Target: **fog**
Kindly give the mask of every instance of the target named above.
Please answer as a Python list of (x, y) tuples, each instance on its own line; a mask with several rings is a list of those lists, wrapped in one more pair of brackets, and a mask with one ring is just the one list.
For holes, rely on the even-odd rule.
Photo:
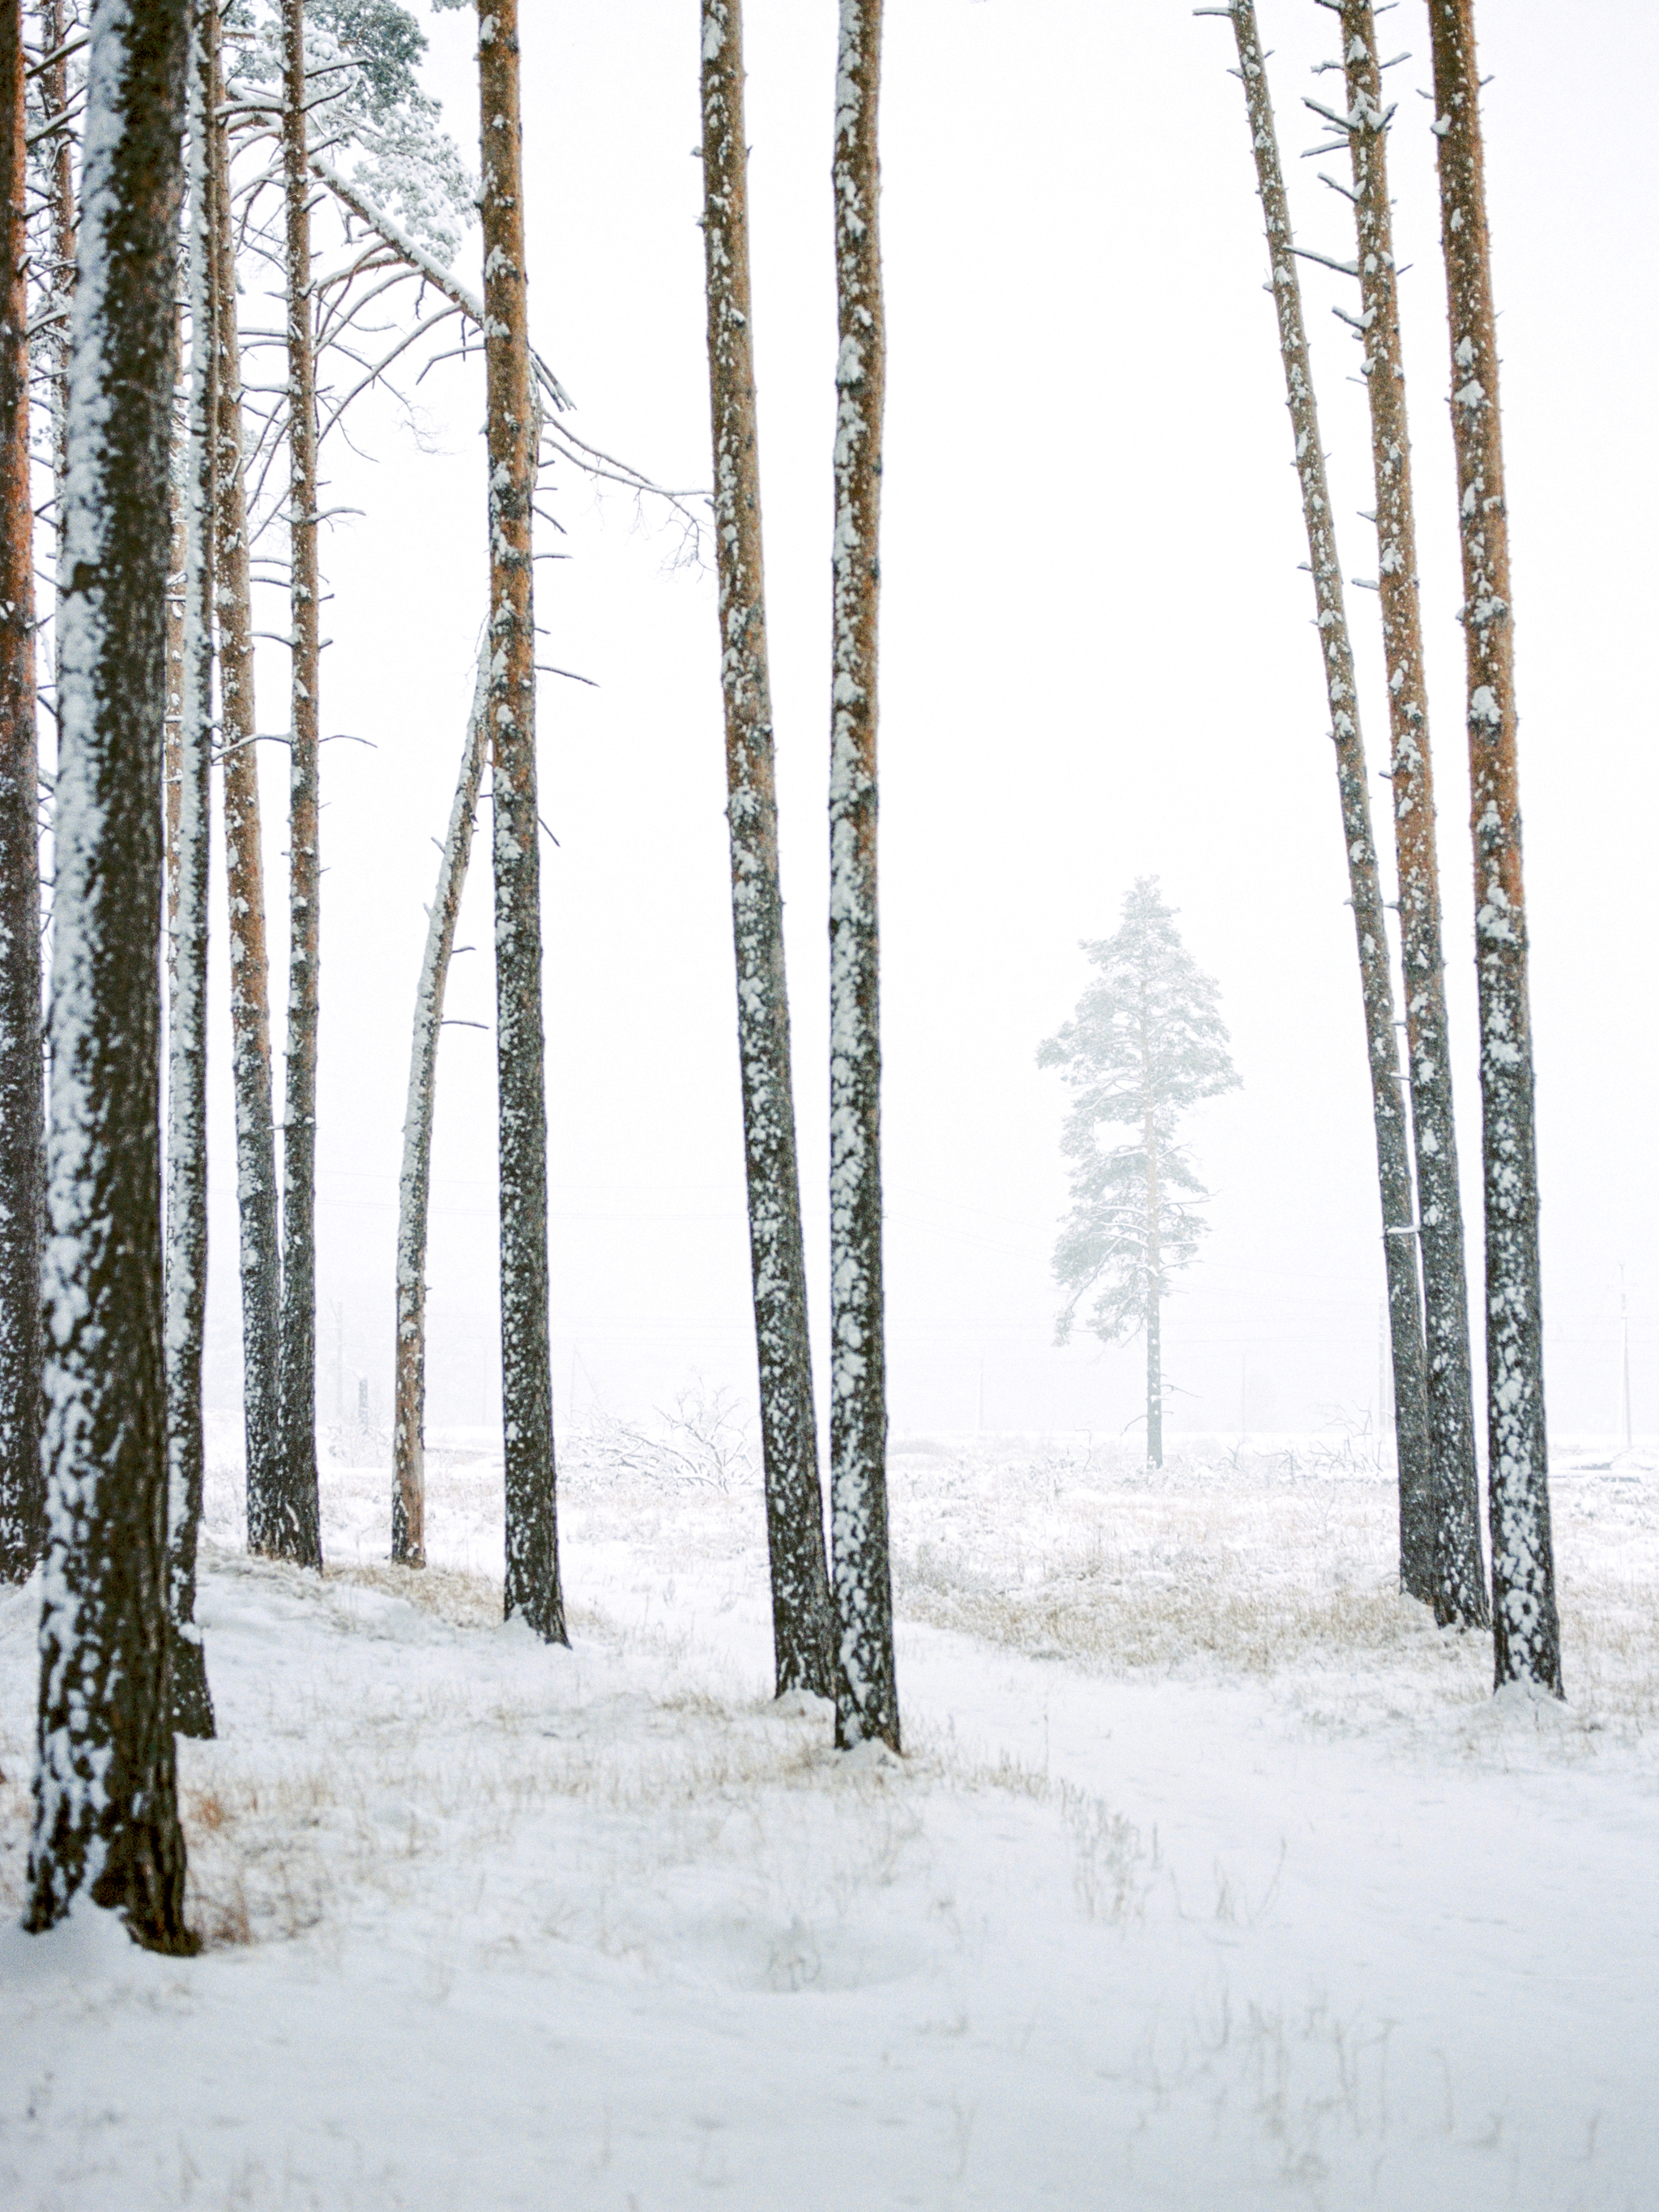
[[(1035, 1048), (1070, 1012), (1086, 976), (1079, 940), (1108, 933), (1133, 878), (1152, 872), (1219, 984), (1243, 1086), (1189, 1125), (1212, 1233), (1165, 1312), (1170, 1428), (1303, 1429), (1376, 1401), (1383, 1269), (1352, 928), (1272, 307), (1231, 35), (1182, 7), (1092, 0), (901, 0), (889, 12), (884, 94), (884, 240), (890, 351), (884, 522), (882, 871), (890, 1393), (898, 1429), (1085, 1429), (1115, 1435), (1143, 1402), (1139, 1345), (1105, 1352), (1085, 1337), (1064, 1352), (1048, 1265), (1065, 1182), (1059, 1082)], [(1618, 1416), (1620, 1267), (1631, 1311), (1638, 1430), (1657, 1428), (1650, 872), (1653, 708), (1639, 685), (1655, 598), (1650, 88), (1659, 66), (1659, 16), (1628, 0), (1485, 10), (1483, 60), (1517, 616), (1522, 769), (1534, 963), (1548, 1407), (1563, 1432), (1611, 1432)], [(567, 471), (544, 500), (570, 558), (538, 569), (545, 658), (594, 686), (546, 677), (540, 690), (555, 1376), (562, 1422), (594, 1409), (637, 1414), (699, 1383), (753, 1398), (714, 588), (679, 531)], [(485, 594), (482, 364), (436, 367), (414, 430), (389, 400), (326, 449), (323, 1024), (319, 1062), (319, 1406), (362, 1375), (385, 1423), (392, 1351), (395, 1201), (412, 1000)], [(694, 10), (683, 0), (531, 10), (524, 24), (531, 301), (535, 340), (578, 403), (574, 428), (664, 484), (709, 478)], [(797, 1095), (815, 1324), (826, 1310), (826, 833), (833, 294), (828, 191), (835, 11), (748, 0), (749, 128), (763, 489)], [(1425, 30), (1407, 11), (1391, 152), (1404, 290), (1471, 1273), (1479, 1275), (1479, 1120), (1453, 477)], [(493, 1044), (487, 1026), (446, 1031), (434, 1172), (429, 1418), (436, 1425), (494, 1420), (495, 1376)], [(1346, 570), (1374, 576), (1368, 435), (1354, 351), (1328, 308), (1352, 287), (1303, 265)], [(1299, 240), (1340, 258), (1352, 252), (1347, 206), (1295, 160), (1324, 134), (1298, 107), (1335, 19), (1263, 0)], [(210, 1403), (239, 1396), (234, 1202), (226, 1035), (216, 1034)], [(492, 1006), (487, 840), (468, 887), (449, 1012), (488, 1025)], [(433, 17), (428, 82), (476, 164), (473, 24)], [(1352, 593), (1375, 764), (1387, 761), (1375, 597)], [(263, 760), (274, 952), (282, 960), (283, 777)], [(262, 648), (260, 727), (280, 729), (287, 668)]]

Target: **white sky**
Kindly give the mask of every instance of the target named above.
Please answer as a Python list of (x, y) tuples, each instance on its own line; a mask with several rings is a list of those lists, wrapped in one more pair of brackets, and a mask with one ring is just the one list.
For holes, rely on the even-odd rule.
[[(1058, 1079), (1033, 1060), (1085, 979), (1078, 941), (1114, 927), (1124, 890), (1141, 872), (1161, 875), (1192, 951), (1218, 977), (1244, 1090), (1194, 1118), (1214, 1231), (1164, 1322), (1174, 1426), (1296, 1428), (1376, 1401), (1381, 1286), (1377, 1202), (1352, 927), (1272, 307), (1230, 27), (1161, 0), (889, 0), (882, 142), (890, 342), (882, 688), (884, 1024), (890, 1400), (895, 1427), (1090, 1427), (1115, 1434), (1140, 1407), (1140, 1348), (1053, 1347)], [(1534, 935), (1550, 1408), (1557, 1431), (1611, 1431), (1617, 1416), (1619, 1267), (1627, 1267), (1638, 1430), (1659, 1428), (1651, 960), (1644, 921), (1654, 709), (1637, 678), (1654, 601), (1654, 81), (1659, 15), (1637, 0), (1486, 0), (1482, 53), (1516, 572), (1523, 794)], [(568, 530), (567, 563), (538, 568), (547, 657), (600, 688), (541, 688), (556, 1377), (561, 1413), (664, 1404), (696, 1375), (752, 1393), (713, 578), (669, 568), (673, 533), (638, 528), (626, 503), (568, 477), (548, 501)], [(342, 1313), (348, 1392), (363, 1370), (382, 1419), (389, 1389), (393, 1235), (408, 1024), (485, 586), (480, 372), (436, 369), (422, 388), (440, 453), (419, 451), (391, 411), (363, 418), (374, 466), (333, 453), (331, 499), (368, 510), (326, 546), (325, 726), (374, 741), (326, 752), (320, 1128), (321, 1405), (334, 1410), (333, 1308)], [(524, 27), (532, 329), (580, 405), (574, 426), (663, 482), (708, 481), (695, 0), (526, 1)], [(804, 0), (748, 0), (749, 126), (764, 497), (799, 1103), (816, 1324), (823, 1310), (830, 450), (834, 351), (829, 174), (835, 9)], [(1425, 24), (1419, 0), (1384, 21), (1385, 52), (1409, 47), (1391, 146), (1405, 300), (1471, 1260), (1479, 1273), (1478, 1121), (1458, 597)], [(432, 1263), (432, 1419), (494, 1419), (493, 1043), (484, 1032), (447, 1032), (441, 1080)], [(1298, 109), (1336, 19), (1292, 0), (1261, 0), (1299, 239), (1340, 258), (1352, 251), (1347, 208), (1297, 160), (1320, 127)], [(1349, 342), (1328, 313), (1345, 280), (1304, 264), (1346, 571), (1376, 574), (1363, 394)], [(231, 1139), (220, 1041), (211, 1396), (237, 1394)], [(434, 17), (430, 82), (476, 161), (470, 17)], [(487, 843), (480, 839), (460, 941), (482, 948), (456, 965), (450, 1012), (490, 1019)], [(1375, 598), (1351, 593), (1370, 750), (1386, 761)], [(264, 763), (272, 894), (280, 892), (282, 779)], [(261, 726), (281, 728), (287, 672), (267, 661)]]

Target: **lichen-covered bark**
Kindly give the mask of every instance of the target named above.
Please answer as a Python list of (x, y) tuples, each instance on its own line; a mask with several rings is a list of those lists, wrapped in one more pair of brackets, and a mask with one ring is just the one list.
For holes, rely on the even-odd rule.
[(568, 1642), (559, 1572), (548, 1316), (546, 1152), (532, 580), (532, 523), (538, 438), (529, 349), (523, 205), (517, 0), (478, 0), (484, 313), (490, 562), (489, 734), (492, 757), (506, 1529), (505, 1613), (520, 1614), (545, 1641)]
[(271, 1550), (313, 1568), (322, 1565), (316, 1437), (315, 1145), (319, 974), (319, 641), (317, 419), (309, 203), (313, 186), (308, 163), (303, 0), (283, 0), (284, 193), (289, 512), (291, 693), (289, 763), (289, 977), (287, 1010), (281, 1218), (282, 1253), (279, 1356), (282, 1474)]
[(738, 1041), (777, 1690), (833, 1693), (833, 1627), (825, 1555), (799, 1200), (765, 610), (747, 205), (741, 0), (703, 0), (701, 25), (706, 287)]
[(52, 1008), (52, 1065), (46, 1294), (47, 1516), (36, 1776), (26, 1925), (40, 1931), (65, 1917), (78, 1893), (123, 1911), (137, 1941), (173, 1953), (194, 1948), (184, 1920), (185, 1847), (177, 1813), (169, 1674), (159, 1074), (165, 603), (169, 548), (168, 459), (176, 354), (175, 290), (188, 0), (98, 0), (92, 21), (78, 276), (72, 331)]
[(1513, 665), (1513, 615), (1473, 0), (1430, 0), (1443, 246), (1447, 276), (1452, 372), (1452, 419), (1458, 479), (1475, 886), (1485, 1200), (1489, 1501), (1496, 1683), (1525, 1680), (1561, 1695), (1562, 1674), (1549, 1501), (1543, 1376), (1533, 1069)]
[(1267, 236), (1335, 753), (1340, 811), (1356, 933), (1372, 1096), (1388, 1286), (1400, 1474), (1401, 1582), (1414, 1596), (1431, 1596), (1433, 1550), (1423, 1335), (1411, 1177), (1380, 874), (1372, 829), (1350, 639), (1273, 115), (1252, 0), (1234, 0), (1231, 7)]
[(884, 374), (884, 331), (879, 244), (878, 117), (882, 0), (841, 0), (832, 175), (838, 306), (837, 406), (834, 455), (832, 732), (830, 770), (830, 961), (831, 1574), (837, 1621), (836, 1742), (846, 1748), (874, 1738), (899, 1749), (900, 1729), (893, 1643), (885, 1471), (886, 1430), (880, 1160), (877, 793), (878, 540)]
[(20, 0), (0, 0), (0, 1582), (21, 1582), (33, 1570), (45, 1539), (40, 1416), (41, 1371), (40, 1276), (44, 1146), (33, 514), (30, 475), (27, 270), (25, 88), (27, 63)]
[(425, 1565), (423, 1431), (426, 1334), (426, 1261), (436, 1064), (447, 974), (470, 856), (484, 756), (490, 656), (488, 640), (480, 653), (478, 676), (434, 894), (416, 998), (399, 1185), (395, 1372), (394, 1480), (392, 1505), (392, 1558), (411, 1567)]
[(215, 596), (217, 621), (231, 990), (231, 1040), (240, 1241), (248, 1547), (256, 1553), (276, 1548), (281, 1524), (282, 1462), (279, 1389), (280, 1273), (263, 857), (256, 744), (252, 615), (245, 491), (240, 349), (237, 328), (234, 246), (217, 9), (210, 9), (207, 29), (212, 49), (216, 125), (211, 134), (216, 441)]
[(1360, 335), (1371, 422), (1381, 609), (1389, 696), (1404, 994), (1424, 1296), (1432, 1538), (1429, 1574), (1431, 1602), (1441, 1625), (1486, 1626), (1490, 1617), (1479, 1529), (1480, 1498), (1473, 1412), (1468, 1297), (1444, 979), (1431, 755), (1423, 651), (1408, 425), (1386, 154), (1388, 120), (1371, 0), (1343, 0), (1341, 20), (1361, 295)]
[(186, 295), (191, 324), (183, 465), (178, 473), (173, 563), (178, 594), (169, 593), (167, 794), (167, 1031), (165, 1361), (168, 1479), (168, 1596), (173, 1633), (171, 1697), (174, 1728), (191, 1738), (214, 1735), (214, 1715), (194, 1607), (204, 1455), (202, 1374), (207, 1279), (206, 1032), (212, 649), (212, 362), (208, 139), (210, 63), (198, 0), (193, 14), (188, 92)]

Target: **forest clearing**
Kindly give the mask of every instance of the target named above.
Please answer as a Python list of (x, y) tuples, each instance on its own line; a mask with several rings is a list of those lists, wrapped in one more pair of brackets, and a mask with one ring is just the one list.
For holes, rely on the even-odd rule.
[(0, 2206), (27, 2211), (765, 2209), (1651, 2212), (1659, 2045), (1659, 1184), (1645, 1128), (1659, 1068), (1647, 894), (1659, 761), (1642, 666), (1655, 593), (1651, 83), (1659, 13), (1626, 0), (0, 0)]
[[(482, 1433), (437, 1438), (427, 1575), (383, 1565), (383, 1469), (324, 1462), (325, 1579), (245, 1558), (231, 1467), (210, 1476), (201, 1613), (214, 1655), (219, 1740), (181, 1747), (180, 1786), (204, 1957), (182, 1968), (88, 1933), (61, 1963), (30, 1966), (27, 1937), (0, 1936), (7, 2079), (0, 2109), (0, 2189), (40, 2206), (596, 2207), (1067, 2204), (1644, 2206), (1651, 2176), (1656, 1717), (1659, 1534), (1649, 1465), (1560, 1467), (1559, 1534), (1572, 1704), (1491, 1693), (1477, 1641), (1437, 1630), (1390, 1586), (1390, 1488), (1358, 1438), (1193, 1439), (1161, 1477), (1085, 1438), (900, 1438), (892, 1457), (899, 1660), (910, 1722), (906, 1759), (839, 1766), (810, 1701), (772, 1701), (763, 1529), (747, 1464), (602, 1431), (570, 1438), (562, 1486), (581, 1598), (568, 1654), (499, 1625), (500, 1470)], [(21, 1890), (27, 1746), (14, 1726), (3, 1743), (7, 1916)], [(23, 1710), (33, 1627), (15, 1596), (0, 1616), (5, 1712)]]

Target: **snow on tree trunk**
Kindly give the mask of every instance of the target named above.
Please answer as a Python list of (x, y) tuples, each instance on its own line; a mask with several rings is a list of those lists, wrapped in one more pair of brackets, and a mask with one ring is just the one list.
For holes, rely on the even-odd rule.
[(53, 1042), (45, 1301), (47, 1506), (37, 1765), (27, 1926), (40, 1931), (64, 1917), (79, 1893), (122, 1911), (138, 1942), (174, 1954), (195, 1948), (184, 1921), (185, 1844), (178, 1820), (169, 1678), (159, 1074), (165, 603), (169, 548), (168, 453), (176, 354), (175, 286), (188, 0), (96, 0), (91, 27), (78, 277), (73, 319), (51, 1024)]
[[(1161, 1308), (1162, 1292), (1158, 1140), (1154, 1107), (1148, 1085), (1144, 1104), (1143, 1142), (1145, 1146), (1146, 1205), (1146, 1455), (1148, 1465), (1161, 1468), (1163, 1461), (1161, 1348)], [(1143, 1050), (1143, 1065), (1150, 1071), (1150, 1053)], [(1143, 1018), (1143, 1048), (1146, 1043)]]
[(210, 9), (206, 28), (212, 46), (216, 126), (211, 134), (216, 417), (216, 603), (218, 632), (231, 991), (231, 1037), (240, 1238), (248, 1547), (254, 1553), (274, 1550), (279, 1539), (282, 1473), (279, 1391), (280, 1274), (262, 841), (257, 761), (252, 595), (245, 492), (240, 367), (236, 313), (234, 238), (217, 9)]
[(878, 219), (879, 185), (878, 128), (882, 0), (841, 0), (833, 168), (838, 310), (837, 407), (834, 461), (832, 749), (830, 771), (830, 975), (831, 1566), (837, 1624), (836, 1744), (847, 1748), (875, 1738), (899, 1749), (900, 1729), (893, 1644), (885, 1469), (886, 1429), (880, 1163), (877, 790), (878, 537), (885, 341)]
[(799, 1200), (766, 623), (749, 253), (741, 0), (703, 0), (702, 31), (705, 261), (738, 1021), (777, 1691), (833, 1694), (833, 1630), (824, 1545)]
[(319, 637), (317, 422), (309, 205), (313, 185), (308, 165), (303, 0), (283, 0), (283, 106), (282, 131), (284, 184), (289, 515), (291, 693), (289, 770), (289, 978), (287, 1011), (281, 1216), (280, 1416), (282, 1474), (271, 1549), (306, 1566), (322, 1565), (316, 1436), (315, 1142), (319, 971)]
[(202, 1372), (207, 1279), (206, 1030), (210, 762), (212, 735), (212, 356), (208, 140), (210, 67), (199, 0), (194, 12), (187, 95), (189, 112), (186, 294), (191, 323), (184, 463), (178, 485), (173, 564), (179, 595), (169, 606), (169, 659), (177, 630), (176, 677), (170, 679), (167, 816), (168, 978), (165, 1340), (168, 1476), (168, 1591), (173, 1633), (171, 1694), (174, 1727), (192, 1738), (214, 1735), (214, 1716), (194, 1605), (204, 1459)]
[(0, 132), (3, 132), (3, 164), (0, 170), (0, 239), (3, 239), (4, 307), (0, 315), (0, 1583), (25, 1580), (40, 1555), (45, 1529), (40, 1432), (41, 1339), (40, 1279), (44, 1152), (37, 745), (33, 625), (33, 532), (30, 467), (27, 272), (25, 89), (27, 63), (20, 0), (0, 0)]
[(1473, 1410), (1468, 1295), (1444, 979), (1431, 757), (1423, 649), (1408, 426), (1386, 152), (1388, 120), (1371, 0), (1343, 0), (1342, 27), (1361, 297), (1360, 335), (1371, 422), (1381, 608), (1389, 708), (1404, 994), (1425, 1309), (1431, 1528), (1431, 1600), (1439, 1623), (1484, 1627), (1490, 1619), (1480, 1532), (1480, 1497)]
[[(74, 161), (75, 132), (65, 127), (53, 136), (47, 192), (52, 287), (57, 303), (67, 307), (73, 289), (76, 219)], [(62, 592), (62, 520), (66, 477), (67, 385), (70, 338), (66, 319), (53, 324), (49, 338), (53, 416), (53, 462), (55, 509), (58, 520), (55, 563), (59, 599)], [(65, 118), (69, 102), (68, 40), (64, 0), (49, 0), (42, 17), (45, 52), (52, 57), (41, 73), (42, 102), (48, 120)]]
[(1269, 92), (1252, 0), (1234, 0), (1231, 9), (1251, 129), (1254, 155), (1268, 247), (1335, 751), (1342, 825), (1357, 939), (1371, 1084), (1388, 1287), (1399, 1462), (1401, 1579), (1409, 1594), (1426, 1601), (1433, 1595), (1433, 1543), (1423, 1334), (1411, 1179), (1382, 888), (1372, 830), (1352, 659), (1288, 213)]
[(532, 532), (538, 436), (528, 338), (523, 205), (517, 0), (478, 0), (483, 242), (490, 559), (489, 735), (491, 746), (496, 981), (507, 1617), (520, 1614), (544, 1641), (568, 1642), (559, 1572), (548, 1313), (546, 1156)]
[(1533, 1069), (1513, 666), (1512, 599), (1473, 0), (1430, 0), (1443, 256), (1446, 264), (1452, 369), (1452, 420), (1458, 479), (1474, 862), (1483, 1127), (1490, 1522), (1496, 1683), (1524, 1680), (1563, 1693), (1549, 1498), (1543, 1376)]
[(490, 656), (488, 641), (483, 648), (459, 773), (442, 854), (417, 992), (399, 1181), (395, 1375), (394, 1479), (392, 1507), (392, 1558), (410, 1566), (424, 1566), (424, 1425), (426, 1266), (431, 1148), (435, 1102), (435, 1073), (447, 980), (469, 860), (484, 757)]

